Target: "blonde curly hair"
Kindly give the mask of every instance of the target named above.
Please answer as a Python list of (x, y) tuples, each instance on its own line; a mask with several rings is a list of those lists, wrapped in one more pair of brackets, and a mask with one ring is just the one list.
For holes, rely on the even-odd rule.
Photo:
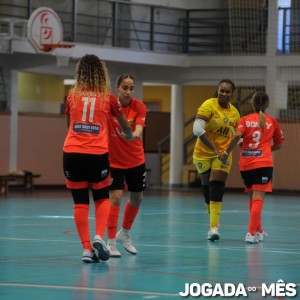
[(76, 102), (79, 96), (85, 95), (86, 96), (102, 96), (100, 98), (103, 105), (107, 100), (107, 96), (110, 91), (110, 80), (106, 66), (105, 62), (95, 55), (85, 54), (79, 61), (76, 66), (76, 79), (75, 83), (68, 93), (72, 93), (74, 96), (74, 101)]

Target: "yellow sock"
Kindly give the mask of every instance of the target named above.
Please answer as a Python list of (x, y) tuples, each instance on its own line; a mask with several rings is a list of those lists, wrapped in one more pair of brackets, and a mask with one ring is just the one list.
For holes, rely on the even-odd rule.
[(220, 214), (221, 214), (222, 202), (220, 202), (210, 201), (210, 228), (217, 227), (219, 226)]

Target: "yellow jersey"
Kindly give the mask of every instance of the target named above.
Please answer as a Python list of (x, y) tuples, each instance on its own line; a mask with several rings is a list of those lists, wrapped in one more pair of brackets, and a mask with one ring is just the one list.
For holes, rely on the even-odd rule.
[[(203, 103), (198, 109), (197, 114), (206, 117), (208, 120), (204, 128), (211, 141), (213, 142), (217, 149), (220, 153), (226, 150), (229, 143), (234, 133), (240, 119), (240, 115), (237, 109), (230, 103), (228, 108), (222, 108), (218, 103), (218, 98), (210, 98)], [(215, 156), (214, 152), (204, 145), (198, 137), (197, 139), (193, 154), (193, 158), (198, 160), (211, 158)]]

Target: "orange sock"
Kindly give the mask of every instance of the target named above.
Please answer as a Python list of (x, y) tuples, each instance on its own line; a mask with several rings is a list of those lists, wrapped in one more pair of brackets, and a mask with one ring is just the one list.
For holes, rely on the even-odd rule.
[[(256, 229), (256, 232), (258, 232), (262, 233), (263, 231), (261, 219), (261, 217), (260, 217), (258, 225)], [(262, 205), (261, 209), (263, 209), (263, 204), (264, 204), (262, 201)]]
[(83, 249), (88, 249), (92, 251), (93, 251), (93, 249), (90, 243), (89, 221), (88, 217), (89, 213), (89, 204), (74, 204), (73, 212), (74, 214), (74, 218), (77, 229), (78, 234), (83, 247)]
[(122, 224), (122, 228), (127, 229), (125, 230), (130, 230), (135, 219), (138, 213), (139, 209), (139, 207), (135, 207), (131, 205), (129, 201), (127, 201), (124, 211), (124, 215)]
[(96, 231), (96, 235), (98, 235), (103, 239), (104, 237), (104, 233), (107, 225), (108, 215), (109, 217), (110, 206), (109, 199), (100, 199), (95, 201), (95, 213)]
[(249, 211), (251, 214), (252, 204), (252, 199), (250, 199), (249, 202)]
[[(256, 232), (258, 232), (262, 233), (263, 231), (261, 220), (261, 218), (258, 225), (258, 226), (256, 230)], [(249, 209), (251, 215), (252, 201), (253, 200), (249, 200)]]
[(114, 206), (110, 205), (110, 211), (107, 224), (107, 231), (108, 239), (115, 239), (116, 237), (117, 230), (118, 224), (119, 214), (120, 210), (120, 206)]
[(250, 214), (250, 218), (248, 228), (248, 232), (252, 235), (254, 235), (258, 228), (261, 221), (261, 216), (263, 205), (263, 200), (261, 199), (252, 199), (252, 205)]
[(261, 222), (260, 222), (256, 230), (256, 232), (258, 232), (262, 233), (263, 231), (262, 225)]

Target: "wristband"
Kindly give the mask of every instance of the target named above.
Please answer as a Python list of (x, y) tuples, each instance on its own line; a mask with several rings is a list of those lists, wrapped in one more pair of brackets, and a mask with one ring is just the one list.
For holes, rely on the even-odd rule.
[(226, 151), (224, 151), (224, 154), (228, 156), (229, 156), (229, 153)]

